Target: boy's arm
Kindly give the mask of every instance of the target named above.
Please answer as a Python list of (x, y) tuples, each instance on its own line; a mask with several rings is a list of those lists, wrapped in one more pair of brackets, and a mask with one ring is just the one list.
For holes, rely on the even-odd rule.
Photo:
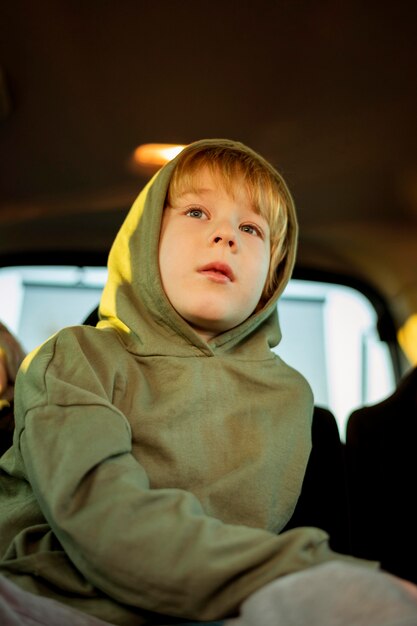
[[(49, 365), (56, 349), (52, 341), (31, 363), (27, 361), (17, 383), (26, 382), (19, 389), (17, 410), (20, 448), (27, 474), (43, 513), (70, 559), (89, 581), (117, 601), (148, 610), (192, 619), (209, 620), (236, 613), (241, 602), (259, 588), (279, 576), (334, 558), (344, 558), (333, 553), (328, 546), (326, 533), (317, 529), (295, 529), (278, 536), (263, 530), (226, 524), (205, 515), (199, 502), (191, 493), (177, 489), (151, 489), (144, 469), (131, 453), (131, 435), (128, 421), (106, 398), (99, 382), (92, 374), (88, 391), (56, 375)], [(66, 366), (79, 372), (83, 366), (79, 360)]]

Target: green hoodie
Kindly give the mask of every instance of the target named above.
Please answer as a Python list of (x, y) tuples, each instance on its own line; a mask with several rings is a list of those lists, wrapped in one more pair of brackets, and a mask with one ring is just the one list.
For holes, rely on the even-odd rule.
[(266, 306), (238, 326), (205, 343), (171, 306), (162, 288), (158, 267), (158, 240), (166, 192), (175, 160), (157, 174), (138, 197), (119, 232), (109, 255), (109, 275), (100, 304), (100, 321), (97, 328), (78, 326), (62, 330), (26, 358), (16, 382), (16, 428), (13, 446), (0, 461), (0, 572), (28, 591), (49, 596), (108, 621), (126, 625), (157, 621), (156, 613), (191, 619), (211, 620), (235, 614), (244, 599), (274, 578), (341, 556), (329, 550), (326, 533), (316, 528), (302, 528), (278, 534), (289, 520), (297, 502), (311, 446), (310, 432), (313, 398), (307, 382), (270, 350), (280, 339), (276, 303), (291, 274), (296, 249), (297, 223), (289, 193), (291, 250), (280, 272), (280, 285)]

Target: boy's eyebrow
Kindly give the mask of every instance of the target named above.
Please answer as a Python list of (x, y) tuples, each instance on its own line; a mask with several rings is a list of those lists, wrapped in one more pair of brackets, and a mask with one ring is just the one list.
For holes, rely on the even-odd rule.
[(206, 194), (214, 190), (213, 188), (192, 188), (194, 189), (185, 190), (178, 193), (178, 197), (188, 195), (195, 194)]

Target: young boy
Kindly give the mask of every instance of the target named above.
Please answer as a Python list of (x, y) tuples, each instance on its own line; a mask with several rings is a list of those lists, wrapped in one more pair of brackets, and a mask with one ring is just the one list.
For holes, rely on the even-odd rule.
[(236, 615), (243, 600), (274, 579), (334, 559), (350, 559), (330, 551), (324, 531), (306, 527), (278, 534), (290, 518), (298, 498), (310, 450), (310, 425), (313, 401), (308, 383), (269, 349), (281, 340), (275, 304), (290, 277), (295, 258), (297, 226), (293, 201), (281, 176), (261, 157), (240, 143), (224, 140), (205, 140), (190, 145), (150, 181), (134, 204), (116, 238), (108, 260), (109, 277), (101, 299), (99, 326), (63, 329), (25, 359), (16, 382), (16, 428), (13, 446), (0, 461), (0, 573), (23, 590), (46, 596), (114, 624), (150, 624), (196, 620), (211, 620)]

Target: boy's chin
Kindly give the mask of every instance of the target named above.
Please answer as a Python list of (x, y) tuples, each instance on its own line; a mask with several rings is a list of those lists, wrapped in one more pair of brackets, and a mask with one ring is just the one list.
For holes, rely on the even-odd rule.
[(202, 337), (207, 341), (212, 338), (236, 327), (244, 320), (238, 320), (232, 319), (228, 320), (222, 319), (193, 318), (186, 320), (196, 333)]
[(259, 309), (256, 307), (242, 307), (237, 311), (238, 307), (213, 306), (213, 302), (207, 302), (207, 306), (201, 305), (195, 308), (189, 307), (187, 308), (183, 307), (181, 311), (177, 311), (186, 322), (194, 329), (196, 333), (203, 337), (207, 340), (207, 337), (211, 338), (228, 331), (238, 326), (245, 321)]

